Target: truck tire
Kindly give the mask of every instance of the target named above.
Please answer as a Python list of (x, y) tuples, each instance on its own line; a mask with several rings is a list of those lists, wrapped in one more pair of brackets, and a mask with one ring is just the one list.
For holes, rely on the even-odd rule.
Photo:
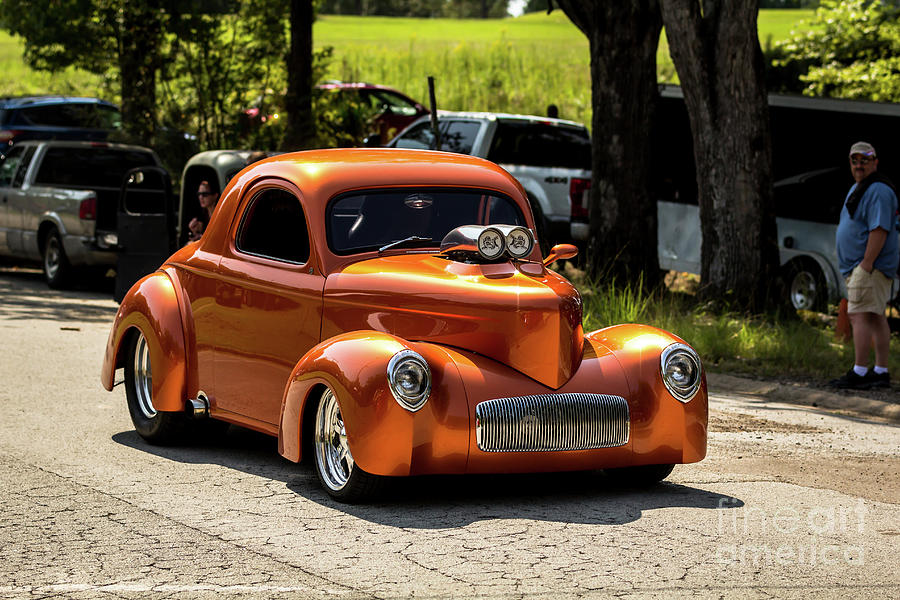
[(828, 291), (824, 275), (819, 267), (813, 260), (805, 259), (795, 259), (784, 266), (784, 278), (789, 301), (792, 307), (797, 310), (809, 310), (821, 312), (827, 309)]
[(73, 270), (67, 258), (60, 234), (56, 228), (52, 228), (45, 237), (44, 244), (42, 250), (42, 262), (45, 279), (49, 287), (55, 289), (60, 289), (64, 288), (69, 284)]

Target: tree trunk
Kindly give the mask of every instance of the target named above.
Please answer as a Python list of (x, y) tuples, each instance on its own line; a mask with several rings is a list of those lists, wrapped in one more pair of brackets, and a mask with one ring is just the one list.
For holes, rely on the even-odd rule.
[(312, 114), (312, 41), (313, 9), (311, 0), (290, 0), (290, 22), (291, 38), (289, 55), (287, 59), (288, 84), (286, 98), (287, 122), (285, 134), (281, 144), (283, 150), (299, 150), (313, 147), (315, 140), (315, 133)]
[(779, 261), (773, 199), (770, 125), (764, 75), (764, 63), (757, 32), (758, 0), (703, 0), (702, 10), (699, 0), (661, 0), (662, 12), (674, 65), (681, 81), (692, 130), (702, 235), (701, 264), (701, 295), (710, 299), (723, 299), (740, 307), (755, 310), (763, 309), (771, 298)]
[(592, 185), (590, 195), (590, 237), (587, 253), (589, 272), (595, 276), (606, 274), (618, 278), (633, 278), (642, 273), (644, 283), (653, 286), (659, 281), (656, 204), (649, 191), (650, 173), (650, 127), (657, 96), (656, 57), (661, 27), (661, 18), (657, 0), (637, 0), (626, 2), (610, 2), (602, 0), (557, 0), (558, 5), (589, 40), (592, 84)]
[(155, 77), (158, 66), (159, 48), (161, 37), (161, 14), (158, 2), (148, 1), (124, 2), (121, 14), (119, 37), (119, 63), (121, 94), (121, 109), (124, 132), (138, 144), (152, 145), (156, 127), (156, 98)]

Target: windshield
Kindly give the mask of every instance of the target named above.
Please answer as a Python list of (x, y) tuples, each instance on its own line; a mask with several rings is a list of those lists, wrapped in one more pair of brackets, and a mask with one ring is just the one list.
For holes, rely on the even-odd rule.
[(502, 224), (526, 225), (519, 207), (510, 198), (478, 190), (409, 190), (355, 192), (340, 197), (330, 203), (327, 217), (329, 246), (337, 254), (342, 255), (379, 249), (394, 242), (414, 236), (425, 239), (408, 240), (398, 247), (404, 248), (421, 247), (437, 247), (448, 232), (462, 225)]

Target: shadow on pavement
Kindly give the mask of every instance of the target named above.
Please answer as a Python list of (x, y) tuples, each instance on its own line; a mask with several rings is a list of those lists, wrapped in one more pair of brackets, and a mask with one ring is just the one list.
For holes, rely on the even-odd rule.
[[(639, 520), (645, 510), (678, 507), (716, 509), (740, 508), (745, 504), (739, 499), (695, 487), (666, 482), (644, 489), (616, 487), (599, 472), (584, 472), (506, 475), (424, 476), (391, 479), (383, 496), (371, 504), (348, 505), (335, 502), (323, 491), (309, 462), (299, 465), (287, 461), (278, 455), (276, 438), (231, 425), (224, 433), (197, 439), (192, 446), (162, 447), (149, 445), (133, 431), (116, 433), (112, 438), (117, 443), (174, 461), (189, 464), (214, 464), (285, 483), (288, 489), (306, 499), (370, 522), (402, 528), (429, 529), (465, 526), (477, 521), (499, 519), (529, 519), (572, 523), (617, 525)], [(691, 466), (677, 466), (674, 475), (680, 471)]]
[(63, 321), (110, 322), (118, 309), (112, 301), (109, 280), (99, 278), (86, 280), (72, 290), (51, 290), (47, 286), (40, 271), (35, 270), (0, 268), (0, 318), (15, 320), (33, 319)]

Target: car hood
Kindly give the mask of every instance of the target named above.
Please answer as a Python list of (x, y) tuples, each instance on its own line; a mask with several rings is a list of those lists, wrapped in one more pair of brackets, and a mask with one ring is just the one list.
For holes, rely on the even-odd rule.
[(582, 308), (580, 296), (568, 281), (537, 263), (466, 264), (429, 254), (406, 254), (371, 259), (354, 263), (328, 276), (325, 291), (322, 339), (326, 339), (340, 333), (363, 329), (383, 331), (408, 340), (435, 342), (476, 352), (501, 362), (553, 389), (561, 387), (577, 370), (583, 351)]

